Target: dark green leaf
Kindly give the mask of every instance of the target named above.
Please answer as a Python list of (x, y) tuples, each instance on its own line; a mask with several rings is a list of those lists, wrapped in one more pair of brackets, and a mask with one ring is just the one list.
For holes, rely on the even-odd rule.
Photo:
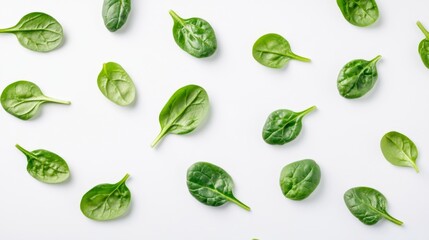
[(369, 61), (360, 59), (351, 61), (344, 66), (341, 70), (338, 76), (337, 83), (337, 87), (339, 92), (341, 96), (351, 99), (358, 98), (363, 96), (371, 90), (375, 84), (377, 80), (378, 76), (376, 65), (376, 63), (381, 59), (380, 55)]
[(109, 31), (114, 32), (120, 29), (126, 22), (131, 10), (131, 0), (104, 0), (102, 12), (104, 23), (106, 27)]
[(7, 86), (3, 91), (1, 95), (1, 103), (4, 109), (9, 113), (23, 120), (27, 120), (35, 116), (38, 112), (41, 105), (48, 102), (62, 104), (70, 104), (70, 101), (64, 101), (51, 98), (44, 95), (38, 86), (31, 82), (27, 81), (17, 81)]
[(418, 51), (422, 60), (422, 61), (426, 67), (427, 68), (429, 68), (429, 33), (419, 21), (417, 23), (418, 26), (425, 36), (425, 39), (421, 40), (420, 45), (419, 43)]
[(375, 0), (337, 0), (337, 3), (345, 19), (350, 23), (356, 26), (363, 27), (368, 26), (376, 22), (379, 16), (379, 11)]
[(28, 163), (27, 168), (28, 173), (36, 179), (42, 182), (47, 183), (59, 183), (63, 182), (69, 178), (70, 174), (69, 168), (65, 160), (56, 154), (46, 150), (41, 149), (32, 151), (31, 152), (23, 148), (17, 144), (16, 146), (27, 158)]
[(174, 12), (175, 11), (170, 10), (169, 12), (173, 19), (174, 20), (173, 33), (174, 38), (178, 46), (191, 55), (195, 57), (200, 58), (211, 56), (215, 52), (217, 48), (217, 42), (214, 30), (208, 22), (200, 18), (195, 18), (183, 19)]
[(197, 200), (206, 205), (213, 206), (220, 206), (224, 204), (229, 201), (234, 203), (246, 210), (250, 212), (250, 208), (240, 201), (234, 197), (233, 192), (234, 185), (231, 177), (226, 171), (219, 167), (210, 163), (204, 162), (198, 162), (189, 167), (187, 174), (187, 185), (190, 192)]
[(320, 181), (321, 176), (321, 172), (319, 166), (314, 160), (306, 159), (307, 160), (302, 160), (291, 163), (285, 166), (282, 170), (280, 178), (280, 185), (284, 196), (290, 199), (295, 200), (301, 200), (307, 198), (317, 187)]
[(352, 188), (345, 192), (344, 196), (344, 200), (348, 208), (352, 214), (362, 222), (367, 225), (372, 225), (378, 222), (382, 217), (398, 225), (402, 225), (404, 223), (397, 219), (396, 219), (388, 214), (386, 210), (387, 202), (386, 198), (378, 191), (374, 189), (367, 187), (356, 187)]
[(305, 116), (317, 107), (313, 106), (301, 112), (294, 112), (290, 110), (284, 109), (277, 110), (270, 114), (263, 127), (262, 136), (265, 142), (269, 144), (276, 145), (282, 145), (291, 141), (295, 139), (299, 134), (302, 128), (302, 120), (304, 116)]
[(84, 215), (89, 218), (94, 220), (103, 221), (115, 219), (121, 216), (126, 213), (129, 208), (130, 203), (131, 199), (131, 193), (125, 183), (129, 176), (127, 173), (122, 180), (115, 184), (101, 184), (96, 186), (87, 192), (82, 198), (80, 205), (81, 210)]
[(117, 104), (123, 106), (131, 104), (134, 101), (136, 92), (134, 84), (132, 80), (122, 66), (116, 63), (112, 62), (107, 63), (103, 64), (103, 68), (99, 74), (97, 83), (100, 90), (108, 99)]
[(195, 130), (206, 117), (209, 111), (209, 99), (207, 93), (202, 87), (194, 85), (188, 85), (181, 88), (174, 93), (162, 110), (159, 117), (159, 121), (161, 126), (161, 131), (152, 144), (152, 147), (156, 146), (161, 139), (166, 135), (170, 133), (175, 134), (186, 134)]
[(265, 66), (273, 68), (283, 68), (287, 64), (289, 60), (293, 59), (309, 63), (310, 59), (296, 55), (291, 50), (289, 42), (284, 38), (277, 34), (271, 33), (265, 35), (261, 37), (254, 43), (252, 51), (253, 56), (256, 61)]
[(399, 166), (413, 167), (416, 172), (420, 172), (416, 164), (416, 160), (418, 156), (418, 152), (417, 148), (413, 142), (406, 136), (398, 132), (392, 131), (385, 134), (382, 138), (380, 143), (382, 152), (384, 156), (390, 163), (394, 165)]
[(11, 33), (15, 34), (17, 38), (21, 45), (31, 50), (41, 52), (47, 52), (59, 47), (62, 42), (63, 38), (63, 30), (61, 25), (52, 17), (44, 13), (37, 12), (33, 12), (26, 15), (13, 27), (8, 28), (4, 29), (0, 29), (0, 33)]

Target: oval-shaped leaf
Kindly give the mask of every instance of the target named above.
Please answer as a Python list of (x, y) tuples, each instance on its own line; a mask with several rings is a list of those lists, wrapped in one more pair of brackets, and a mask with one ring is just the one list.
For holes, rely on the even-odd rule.
[(59, 183), (63, 182), (68, 179), (70, 175), (70, 171), (68, 166), (65, 160), (56, 154), (52, 152), (43, 149), (35, 150), (30, 152), (17, 144), (16, 146), (27, 158), (28, 163), (27, 168), (28, 173), (36, 179), (42, 182), (47, 183)]
[(103, 64), (103, 68), (98, 76), (97, 84), (100, 90), (108, 99), (117, 104), (123, 106), (131, 104), (135, 99), (136, 91), (135, 86), (132, 80), (125, 70), (119, 64), (112, 62), (107, 63)]
[(418, 51), (422, 61), (426, 67), (427, 68), (429, 68), (429, 33), (421, 23), (421, 22), (418, 21), (417, 24), (420, 29), (425, 36), (425, 39), (421, 40), (421, 41), (419, 44)]
[(311, 60), (307, 58), (294, 54), (291, 50), (289, 42), (285, 38), (280, 35), (273, 33), (269, 33), (259, 38), (253, 45), (252, 54), (255, 60), (261, 64), (268, 67), (273, 68), (283, 68), (289, 61), (289, 60), (293, 59), (305, 62), (310, 62)]
[(302, 120), (304, 116), (305, 116), (317, 107), (313, 106), (301, 112), (294, 112), (290, 110), (284, 109), (277, 110), (270, 114), (266, 121), (262, 132), (262, 136), (265, 142), (269, 144), (276, 145), (282, 145), (291, 141), (295, 139), (299, 134), (302, 128)]
[(35, 51), (42, 52), (47, 52), (55, 49), (60, 46), (63, 40), (63, 31), (62, 27), (58, 21), (49, 15), (45, 13), (38, 12), (34, 12), (26, 15), (13, 27), (4, 29), (0, 29), (0, 33), (11, 33), (15, 34), (17, 38), (21, 45), (28, 49)]
[(102, 12), (104, 23), (106, 27), (109, 31), (114, 32), (120, 29), (126, 22), (130, 13), (131, 9), (131, 0), (104, 0)]
[(189, 167), (187, 174), (187, 185), (190, 192), (192, 196), (202, 203), (209, 206), (220, 206), (228, 202), (232, 202), (236, 204), (245, 210), (250, 211), (249, 207), (234, 197), (233, 192), (234, 185), (231, 177), (226, 171), (219, 167), (210, 163), (204, 162), (198, 162)]
[(380, 144), (382, 152), (384, 156), (390, 163), (394, 165), (399, 166), (413, 167), (416, 172), (420, 172), (416, 164), (416, 160), (418, 156), (418, 151), (416, 145), (406, 136), (401, 133), (394, 131), (386, 133), (382, 138)]
[(280, 179), (280, 185), (284, 196), (290, 199), (295, 200), (301, 200), (307, 198), (317, 187), (320, 181), (321, 177), (321, 173), (320, 168), (314, 160), (306, 159), (291, 163), (287, 165), (282, 169)]
[(130, 175), (126, 174), (124, 178), (115, 184), (101, 184), (96, 186), (90, 190), (83, 196), (80, 204), (80, 208), (83, 214), (87, 217), (94, 220), (103, 221), (115, 219), (125, 214), (128, 210), (130, 205), (131, 199), (131, 193), (126, 185), (126, 181)]
[(344, 200), (346, 205), (352, 214), (357, 218), (363, 223), (367, 225), (372, 225), (378, 222), (382, 217), (398, 225), (402, 225), (403, 222), (389, 215), (386, 210), (387, 205), (387, 201), (383, 194), (376, 190), (372, 188), (366, 187), (356, 187), (352, 188), (345, 192), (344, 196)]
[(379, 12), (378, 7), (375, 0), (337, 0), (337, 3), (345, 19), (350, 23), (356, 26), (363, 27), (368, 26), (376, 22), (379, 17)]
[(3, 91), (1, 95), (1, 103), (4, 109), (9, 113), (20, 119), (25, 120), (31, 119), (33, 117), (37, 114), (41, 105), (48, 102), (62, 104), (70, 104), (70, 101), (64, 101), (51, 98), (44, 95), (38, 86), (31, 82), (27, 81), (17, 81), (7, 86)]
[(351, 99), (362, 97), (370, 91), (376, 83), (378, 76), (376, 65), (376, 63), (381, 59), (380, 55), (369, 61), (360, 59), (351, 61), (346, 64), (341, 70), (338, 76), (337, 83), (337, 87), (340, 95), (346, 98)]
[(202, 87), (195, 85), (188, 85), (181, 88), (174, 93), (162, 110), (159, 117), (159, 121), (161, 126), (161, 131), (152, 144), (152, 147), (156, 146), (161, 139), (166, 135), (170, 133), (175, 134), (186, 134), (195, 130), (207, 117), (209, 110), (209, 99), (206, 91)]
[(217, 42), (214, 30), (208, 22), (203, 19), (199, 18), (194, 18), (184, 19), (177, 15), (174, 11), (170, 10), (169, 12), (173, 19), (174, 23), (173, 30), (173, 34), (175, 41), (180, 48), (191, 55), (198, 58), (202, 58), (211, 56), (215, 52), (217, 48)]

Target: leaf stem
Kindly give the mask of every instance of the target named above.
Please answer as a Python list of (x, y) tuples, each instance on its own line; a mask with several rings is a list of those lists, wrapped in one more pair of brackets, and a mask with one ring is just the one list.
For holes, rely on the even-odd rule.
[(303, 115), (304, 116), (311, 112), (317, 108), (316, 106), (313, 106), (309, 108), (301, 112), (300, 111), (300, 115)]
[(393, 217), (386, 212), (385, 211), (384, 216), (385, 218), (390, 221), (394, 223), (395, 224), (399, 225), (403, 225), (403, 222)]
[(382, 57), (383, 56), (379, 55), (374, 58), (375, 59), (370, 60), (370, 63), (375, 63), (379, 61)]
[(17, 144), (15, 145), (17, 149), (21, 151), (22, 153), (28, 156), (28, 155), (33, 156), (35, 155), (31, 152), (25, 149), (18, 144)]
[(238, 198), (233, 197), (229, 197), (228, 200), (234, 203), (240, 207), (247, 211), (250, 211), (251, 209), (251, 208), (237, 199)]
[(411, 165), (417, 173), (419, 173), (419, 169), (417, 165), (412, 161), (411, 160)]
[(126, 174), (118, 183), (118, 185), (120, 185), (126, 182), (130, 175), (127, 173)]
[(417, 25), (423, 33), (425, 35), (426, 39), (428, 39), (429, 41), (429, 33), (425, 28), (420, 21), (417, 21)]
[(172, 10), (169, 10), (169, 13), (174, 20), (174, 21), (180, 23), (183, 27), (185, 24), (185, 23), (183, 19), (179, 16)]
[(62, 104), (66, 105), (70, 105), (72, 103), (69, 101), (60, 100), (48, 97), (46, 97), (46, 101), (54, 103)]
[(287, 55), (288, 56), (296, 60), (298, 60), (304, 62), (311, 62), (311, 59), (307, 58), (297, 55), (296, 54), (292, 52), (288, 52)]
[(152, 143), (151, 146), (153, 148), (157, 146), (158, 144), (167, 133), (167, 129), (166, 131), (165, 128), (161, 130), (161, 131)]

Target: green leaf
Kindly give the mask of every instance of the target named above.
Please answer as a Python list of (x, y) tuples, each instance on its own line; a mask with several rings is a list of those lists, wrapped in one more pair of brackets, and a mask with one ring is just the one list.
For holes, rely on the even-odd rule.
[(378, 77), (376, 64), (381, 58), (380, 54), (373, 59), (369, 61), (360, 59), (351, 61), (346, 64), (341, 70), (338, 76), (337, 83), (337, 87), (340, 95), (346, 98), (351, 99), (362, 97), (372, 89), (376, 82)]
[(134, 84), (132, 80), (125, 70), (119, 64), (112, 62), (107, 63), (103, 64), (103, 68), (98, 76), (97, 84), (100, 90), (108, 99), (117, 104), (123, 106), (131, 104), (135, 100), (136, 90)]
[(296, 55), (291, 50), (289, 42), (284, 38), (277, 34), (271, 33), (262, 36), (254, 43), (252, 51), (253, 56), (256, 61), (265, 66), (272, 68), (282, 68), (292, 59), (293, 59), (305, 62), (310, 62), (311, 60), (307, 58)]
[(317, 107), (313, 106), (301, 112), (294, 112), (290, 110), (284, 109), (277, 110), (270, 114), (266, 121), (262, 132), (262, 136), (265, 142), (269, 144), (276, 145), (282, 145), (291, 141), (295, 139), (299, 134), (302, 128), (302, 120), (304, 116), (305, 116)]
[(35, 51), (42, 52), (47, 52), (55, 49), (60, 46), (63, 40), (63, 31), (62, 26), (58, 23), (56, 19), (44, 13), (38, 12), (34, 12), (26, 15), (13, 27), (8, 28), (4, 29), (0, 29), (0, 33), (11, 33), (15, 34), (17, 38), (21, 45), (28, 49)]
[(191, 55), (198, 58), (202, 58), (211, 56), (215, 52), (217, 48), (217, 42), (214, 30), (208, 22), (200, 18), (194, 18), (184, 19), (177, 15), (174, 11), (170, 10), (169, 13), (173, 19), (174, 23), (173, 30), (173, 35), (176, 42), (178, 46)]
[(282, 169), (280, 179), (280, 184), (283, 195), (287, 198), (294, 200), (301, 200), (307, 198), (317, 187), (320, 181), (321, 175), (320, 167), (318, 165), (314, 160), (306, 159), (291, 163), (287, 165)]
[(129, 176), (127, 173), (124, 178), (115, 184), (101, 184), (96, 186), (87, 192), (82, 198), (80, 205), (81, 210), (84, 215), (89, 218), (94, 220), (103, 221), (115, 219), (125, 214), (128, 210), (130, 205), (131, 199), (131, 193), (125, 183)]
[(429, 33), (421, 23), (421, 22), (418, 21), (417, 24), (418, 26), (425, 36), (426, 37), (422, 40), (421, 41), (418, 48), (418, 51), (422, 61), (426, 67), (427, 68), (429, 68)]
[(131, 0), (104, 0), (102, 12), (104, 23), (106, 27), (109, 31), (114, 32), (120, 29), (126, 22), (131, 10)]
[(382, 217), (398, 225), (402, 225), (403, 222), (389, 215), (386, 210), (387, 202), (386, 198), (378, 191), (374, 189), (367, 187), (356, 187), (352, 188), (345, 192), (344, 196), (344, 200), (348, 208), (352, 214), (362, 222), (367, 225), (371, 225), (376, 224)]
[(38, 86), (31, 82), (27, 81), (17, 81), (7, 86), (3, 91), (1, 95), (1, 103), (4, 109), (9, 113), (20, 119), (25, 120), (31, 119), (33, 117), (37, 114), (42, 104), (50, 102), (51, 103), (65, 104), (69, 105), (71, 103), (68, 101), (64, 101), (51, 98), (44, 95)]
[(28, 173), (36, 179), (42, 182), (47, 183), (59, 183), (63, 182), (69, 178), (70, 174), (69, 168), (65, 160), (56, 154), (52, 152), (43, 149), (35, 150), (30, 152), (17, 144), (16, 146), (27, 158), (27, 169)]
[(161, 127), (161, 131), (154, 141), (151, 146), (155, 147), (163, 137), (170, 133), (175, 134), (186, 134), (195, 130), (207, 117), (209, 110), (209, 99), (207, 93), (202, 87), (195, 85), (188, 85), (181, 88), (174, 93), (162, 110), (159, 116), (159, 120)]
[(223, 205), (227, 202), (231, 202), (236, 204), (245, 210), (250, 211), (249, 207), (234, 197), (233, 190), (234, 186), (233, 181), (231, 177), (226, 171), (219, 167), (210, 163), (204, 162), (198, 162), (189, 167), (187, 174), (187, 185), (190, 192), (192, 196), (202, 203), (206, 205), (215, 207)]
[(392, 164), (398, 166), (413, 167), (417, 173), (419, 170), (416, 164), (416, 160), (418, 156), (418, 152), (417, 148), (413, 142), (406, 136), (398, 132), (392, 131), (387, 133), (382, 137), (380, 145), (383, 154), (386, 159)]
[(376, 0), (337, 0), (337, 3), (345, 19), (350, 23), (356, 26), (365, 27), (370, 25), (376, 22), (379, 17), (379, 10), (375, 1)]

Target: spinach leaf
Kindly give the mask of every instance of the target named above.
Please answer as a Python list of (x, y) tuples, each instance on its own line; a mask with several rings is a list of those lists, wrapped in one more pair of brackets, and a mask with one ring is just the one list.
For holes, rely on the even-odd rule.
[(413, 167), (416, 172), (420, 172), (416, 164), (416, 160), (418, 156), (418, 151), (416, 145), (406, 136), (398, 132), (392, 131), (387, 133), (382, 137), (380, 145), (382, 152), (384, 156), (390, 163), (394, 165), (399, 166)]
[(11, 33), (15, 34), (17, 38), (21, 45), (28, 49), (35, 51), (42, 52), (47, 52), (55, 49), (61, 45), (63, 38), (63, 31), (62, 26), (58, 23), (56, 19), (44, 13), (38, 12), (34, 12), (26, 15), (14, 26), (9, 28), (4, 29), (0, 29), (0, 33)]
[(356, 26), (363, 27), (368, 26), (376, 22), (379, 16), (379, 10), (375, 1), (376, 0), (337, 0), (337, 3), (345, 19), (350, 23)]
[(109, 31), (114, 32), (120, 29), (126, 22), (131, 10), (131, 0), (104, 0), (102, 12), (104, 23), (106, 27)]
[(189, 167), (187, 174), (187, 185), (190, 192), (192, 196), (202, 203), (206, 205), (215, 207), (220, 206), (224, 204), (229, 201), (236, 204), (245, 210), (250, 211), (249, 207), (237, 199), (233, 194), (234, 183), (230, 175), (226, 171), (219, 167), (210, 163), (204, 162), (198, 162)]
[(69, 168), (65, 160), (56, 154), (52, 152), (45, 150), (41, 149), (32, 151), (31, 152), (16, 144), (16, 146), (27, 158), (27, 169), (28, 173), (36, 179), (42, 182), (47, 183), (59, 183), (63, 182), (69, 178), (70, 174)]
[(425, 36), (425, 39), (421, 40), (421, 41), (418, 48), (419, 53), (421, 57), (422, 61), (426, 67), (427, 68), (429, 68), (429, 33), (421, 23), (421, 22), (418, 21), (417, 24), (418, 26)]
[(363, 96), (372, 89), (376, 82), (378, 77), (376, 64), (381, 58), (380, 54), (373, 59), (369, 61), (360, 59), (351, 61), (346, 64), (341, 70), (338, 76), (337, 83), (337, 87), (340, 95), (346, 98), (351, 99), (358, 98)]
[(317, 107), (313, 106), (301, 112), (294, 112), (290, 110), (284, 109), (277, 110), (270, 114), (266, 121), (262, 132), (262, 136), (265, 142), (269, 144), (276, 145), (282, 145), (291, 141), (295, 139), (299, 134), (302, 128), (302, 120), (304, 116), (305, 116)]
[(186, 52), (195, 57), (200, 58), (209, 57), (216, 51), (217, 47), (217, 42), (214, 30), (208, 22), (200, 18), (195, 18), (183, 19), (174, 12), (175, 11), (170, 10), (169, 13), (173, 19), (174, 23), (173, 30), (173, 34), (176, 44)]
[(125, 183), (128, 178), (129, 178), (129, 174), (126, 174), (124, 178), (115, 184), (101, 184), (96, 186), (90, 190), (83, 196), (80, 204), (80, 208), (83, 214), (87, 217), (94, 220), (103, 221), (115, 219), (121, 216), (126, 213), (129, 208), (131, 199), (131, 193)]
[(17, 81), (7, 86), (3, 91), (1, 95), (1, 103), (4, 109), (9, 113), (20, 119), (25, 120), (31, 119), (33, 117), (37, 114), (41, 105), (48, 102), (68, 105), (71, 104), (69, 101), (64, 101), (51, 98), (44, 95), (38, 86), (31, 82), (27, 81)]
[(280, 179), (280, 185), (284, 196), (290, 199), (295, 200), (301, 200), (307, 198), (317, 187), (320, 181), (321, 175), (320, 167), (318, 165), (314, 160), (306, 159), (291, 163), (287, 165), (282, 169)]
[(207, 116), (209, 111), (209, 99), (207, 93), (202, 87), (195, 85), (188, 85), (181, 88), (174, 93), (162, 110), (159, 116), (159, 120), (161, 127), (161, 131), (153, 142), (151, 146), (155, 147), (164, 136), (170, 133), (180, 135), (189, 133), (195, 130)]
[(103, 67), (98, 77), (97, 83), (100, 90), (108, 99), (117, 104), (123, 106), (131, 104), (135, 98), (136, 90), (134, 84), (132, 80), (122, 66), (116, 63), (112, 62), (104, 63)]
[(387, 201), (383, 194), (376, 190), (372, 188), (366, 187), (356, 187), (352, 188), (345, 192), (344, 196), (344, 200), (346, 205), (352, 214), (362, 222), (367, 225), (372, 225), (378, 222), (382, 217), (398, 225), (402, 225), (403, 222), (389, 215), (386, 210)]
[(307, 58), (296, 55), (291, 50), (289, 42), (281, 36), (273, 33), (269, 33), (261, 37), (254, 43), (252, 51), (253, 56), (256, 61), (265, 66), (272, 68), (283, 68), (289, 61), (289, 60), (293, 59), (305, 62), (310, 62), (311, 60)]

